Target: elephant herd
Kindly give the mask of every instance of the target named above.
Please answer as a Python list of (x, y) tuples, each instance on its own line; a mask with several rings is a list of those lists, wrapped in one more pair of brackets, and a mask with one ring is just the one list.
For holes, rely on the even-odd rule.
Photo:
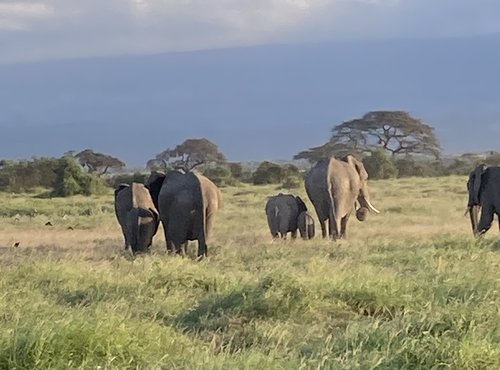
[(166, 174), (152, 173), (146, 185), (135, 183), (131, 185), (121, 185), (115, 191), (115, 212), (125, 239), (125, 248), (130, 247), (133, 253), (148, 251), (161, 220), (163, 226), (168, 252), (184, 253), (188, 240), (198, 240), (198, 257), (207, 256), (207, 240), (211, 230), (214, 216), (222, 202), (222, 196), (220, 190), (206, 177), (190, 172), (173, 171)]
[[(207, 243), (217, 210), (222, 206), (222, 194), (215, 184), (204, 176), (191, 172), (184, 172), (175, 170), (166, 174), (152, 173), (146, 184), (134, 183), (130, 185), (120, 185), (115, 191), (115, 212), (124, 236), (126, 250), (130, 247), (133, 253), (146, 252), (149, 248), (161, 222), (164, 230), (167, 249), (169, 253), (184, 253), (188, 242), (195, 239), (198, 243), (198, 258), (207, 256)], [(354, 210), (358, 221), (366, 220), (368, 213), (380, 213), (371, 203), (368, 187), (368, 175), (362, 163), (350, 155), (342, 159), (331, 158), (320, 160), (307, 174), (305, 180), (306, 192), (316, 212), (323, 238), (341, 239), (346, 237), (348, 221)], [(491, 227), (494, 215), (500, 213), (500, 167), (488, 167), (481, 165), (471, 172), (467, 184), (469, 197), (467, 207), (474, 236), (481, 236)], [(314, 220), (302, 199), (298, 196), (280, 193), (268, 198), (265, 208), (269, 229), (274, 238), (285, 238), (289, 232), (294, 239), (298, 230), (302, 239), (312, 239), (315, 234)]]

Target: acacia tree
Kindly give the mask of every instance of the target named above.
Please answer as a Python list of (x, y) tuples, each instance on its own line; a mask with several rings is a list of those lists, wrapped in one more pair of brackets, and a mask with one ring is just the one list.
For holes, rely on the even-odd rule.
[(109, 168), (116, 169), (120, 169), (125, 167), (125, 163), (119, 159), (108, 155), (96, 152), (90, 149), (86, 149), (73, 156), (79, 161), (79, 162), (83, 167), (87, 167), (89, 173), (97, 174), (98, 177), (108, 172)]
[(432, 127), (402, 111), (376, 111), (367, 113), (361, 118), (348, 121), (334, 127), (329, 142), (321, 146), (304, 151), (296, 155), (293, 159), (307, 159), (314, 162), (319, 158), (334, 155), (340, 156), (348, 154), (355, 154), (364, 155), (381, 148), (393, 156), (400, 155), (419, 155), (439, 158), (441, 151), (441, 147)]
[(187, 172), (201, 165), (211, 163), (226, 163), (226, 156), (221, 152), (219, 150), (218, 146), (206, 138), (202, 138), (200, 139), (187, 139), (181, 144), (172, 149), (167, 149), (160, 153), (153, 159), (147, 162), (146, 167), (150, 169), (158, 168), (160, 167), (164, 169), (171, 167), (175, 169), (181, 169)]

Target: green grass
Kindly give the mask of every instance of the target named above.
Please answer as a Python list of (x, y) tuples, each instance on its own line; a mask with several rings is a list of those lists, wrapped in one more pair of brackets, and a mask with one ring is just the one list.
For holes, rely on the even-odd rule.
[(373, 181), (371, 185), (372, 201), (383, 214), (370, 216), (366, 222), (350, 221), (349, 240), (336, 243), (324, 240), (271, 242), (263, 210), (267, 197), (280, 191), (273, 186), (224, 188), (224, 207), (217, 218), (208, 258), (200, 263), (188, 258), (166, 256), (161, 228), (156, 238), (151, 254), (134, 258), (121, 250), (123, 242), (114, 214), (111, 194), (94, 198), (42, 199), (26, 195), (1, 194), (0, 251), (0, 369), (35, 369), (336, 369), (500, 369), (500, 240), (495, 226), (481, 242), (472, 238), (468, 221), (463, 215), (466, 202), (465, 179), (461, 177)]

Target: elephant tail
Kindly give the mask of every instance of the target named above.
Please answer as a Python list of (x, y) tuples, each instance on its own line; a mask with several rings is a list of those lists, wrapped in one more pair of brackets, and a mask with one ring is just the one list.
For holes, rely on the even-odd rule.
[(304, 231), (305, 229), (304, 238), (305, 240), (309, 240), (310, 239), (309, 230), (308, 220), (308, 216), (307, 212), (303, 212), (305, 213), (303, 218), (303, 222), (304, 224), (302, 226)]

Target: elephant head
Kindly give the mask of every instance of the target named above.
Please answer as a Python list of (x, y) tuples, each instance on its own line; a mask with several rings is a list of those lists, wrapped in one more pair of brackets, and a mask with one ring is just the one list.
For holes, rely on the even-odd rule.
[(487, 167), (485, 164), (481, 164), (474, 169), (470, 174), (467, 184), (468, 194), (468, 202), (466, 214), (468, 212), (470, 217), (471, 225), (474, 235), (478, 235), (478, 217), (481, 206), (480, 203), (480, 194), (482, 178), (485, 171)]
[(345, 159), (345, 160), (359, 176), (359, 193), (357, 199), (361, 206), (362, 207), (367, 209), (372, 212), (377, 213), (381, 213), (371, 204), (370, 199), (368, 187), (368, 174), (362, 162), (361, 162), (349, 154)]

